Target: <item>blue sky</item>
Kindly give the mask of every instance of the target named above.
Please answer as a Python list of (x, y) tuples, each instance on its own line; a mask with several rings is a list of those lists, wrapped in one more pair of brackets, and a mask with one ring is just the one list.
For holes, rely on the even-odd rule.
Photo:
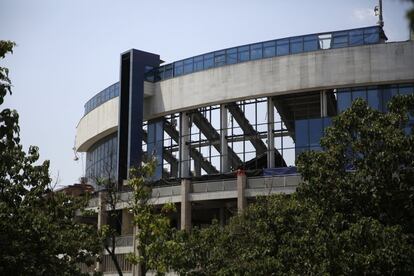
[[(1, 63), (10, 68), (10, 76), (14, 85), (12, 97), (7, 97), (5, 106), (17, 109), (20, 114), (21, 136), (26, 150), (30, 144), (40, 146), (41, 159), (51, 159), (51, 176), (56, 180), (59, 174), (58, 186), (73, 184), (83, 173), (82, 161), (73, 161), (73, 148), (77, 122), (83, 116), (83, 104), (95, 94), (119, 79), (119, 54), (127, 49), (134, 48), (159, 54), (164, 61), (169, 62), (206, 52), (253, 42), (297, 35), (375, 25), (378, 19), (373, 15), (373, 9), (378, 0), (322, 0), (306, 1), (256, 0), (199, 1), (169, 0), (161, 1), (117, 0), (0, 0), (0, 39), (14, 40), (18, 45), (13, 54)], [(409, 35), (405, 13), (411, 4), (398, 0), (384, 0), (385, 31), (390, 41), (408, 40)]]

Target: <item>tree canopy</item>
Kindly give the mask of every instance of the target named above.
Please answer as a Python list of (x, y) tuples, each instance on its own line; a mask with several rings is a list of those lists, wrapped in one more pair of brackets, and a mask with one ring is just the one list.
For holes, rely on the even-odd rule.
[[(0, 275), (77, 275), (81, 273), (78, 265), (82, 263), (91, 264), (101, 247), (97, 241), (96, 229), (92, 226), (81, 223), (76, 219), (76, 213), (82, 210), (86, 203), (86, 200), (70, 197), (62, 193), (54, 193), (51, 189), (51, 180), (49, 174), (49, 161), (39, 162), (39, 151), (37, 147), (31, 146), (26, 154), (20, 142), (19, 129), (19, 117), (17, 111), (6, 108), (0, 111)], [(0, 66), (0, 104), (3, 104), (5, 96), (11, 93), (11, 83), (8, 77), (8, 69)], [(15, 43), (8, 41), (0, 41), (0, 59), (4, 58), (7, 53), (11, 52)]]

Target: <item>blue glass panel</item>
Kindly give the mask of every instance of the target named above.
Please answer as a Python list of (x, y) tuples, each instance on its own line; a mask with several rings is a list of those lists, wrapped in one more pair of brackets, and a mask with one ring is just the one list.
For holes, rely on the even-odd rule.
[(309, 143), (309, 133), (308, 120), (296, 120), (295, 123), (295, 143), (296, 147), (307, 147)]
[(346, 47), (348, 44), (348, 33), (346, 32), (337, 32), (332, 34), (331, 48), (337, 48)]
[(224, 55), (215, 56), (214, 60), (215, 66), (215, 67), (224, 65), (226, 64), (225, 61), (225, 55), (223, 54)]
[(399, 90), (399, 94), (402, 95), (409, 95), (413, 94), (413, 86), (407, 85), (400, 85)]
[(185, 75), (186, 74), (193, 72), (193, 59), (192, 58), (184, 60), (184, 67), (183, 71)]
[(320, 139), (322, 136), (323, 132), (322, 123), (322, 119), (320, 118), (316, 118), (318, 119), (310, 119), (309, 122), (309, 141), (310, 147), (319, 147), (320, 145)]
[(237, 63), (237, 53), (233, 53), (231, 54), (227, 54), (227, 55), (226, 59), (227, 57), (226, 63), (229, 64), (233, 64)]
[(291, 53), (298, 53), (303, 52), (303, 38), (301, 37), (297, 38), (291, 38), (290, 41), (290, 49)]
[(237, 48), (230, 48), (232, 49), (227, 49), (226, 52), (226, 64), (233, 64), (237, 63)]
[(276, 55), (278, 56), (282, 55), (286, 55), (289, 54), (289, 40), (287, 39), (277, 40)]
[(349, 32), (349, 45), (352, 46), (362, 45), (364, 43), (363, 34), (363, 30), (361, 29), (357, 30), (353, 30)]
[(382, 105), (382, 99), (380, 91), (377, 89), (371, 88), (373, 89), (368, 89), (367, 93), (368, 99), (368, 104), (370, 107), (379, 111), (383, 110)]
[(305, 52), (310, 51), (318, 50), (318, 37), (316, 35), (312, 35), (310, 36), (305, 36), (304, 39), (304, 50)]
[(243, 47), (238, 47), (238, 61), (248, 61), (250, 59), (249, 46), (241, 46)]
[(204, 69), (208, 69), (214, 67), (214, 59), (212, 58), (210, 59), (204, 59)]
[(368, 28), (364, 29), (364, 44), (368, 44), (379, 43), (379, 28), (377, 27), (373, 27), (375, 28)]
[(354, 101), (359, 98), (360, 98), (366, 101), (367, 99), (366, 93), (365, 89), (359, 89), (357, 90), (353, 90), (352, 93), (352, 100)]
[(276, 55), (276, 43), (275, 41), (271, 41), (263, 44), (263, 57), (267, 58), (268, 57), (272, 57)]
[(251, 59), (253, 60), (257, 59), (261, 59), (262, 57), (262, 44), (260, 43), (258, 44), (254, 44), (250, 46), (251, 55)]
[(212, 53), (208, 54), (205, 54), (204, 57), (204, 69), (212, 68), (214, 65), (214, 54)]
[(183, 74), (183, 66), (176, 66), (175, 64), (174, 69), (174, 76), (179, 76)]
[(165, 68), (164, 75), (164, 79), (168, 79), (173, 77), (173, 69), (172, 65), (166, 65)]
[(227, 49), (226, 52), (226, 54), (237, 54), (237, 48), (230, 48), (232, 49)]
[(342, 112), (351, 106), (352, 101), (350, 92), (345, 92), (338, 92), (337, 97), (337, 101), (338, 113)]

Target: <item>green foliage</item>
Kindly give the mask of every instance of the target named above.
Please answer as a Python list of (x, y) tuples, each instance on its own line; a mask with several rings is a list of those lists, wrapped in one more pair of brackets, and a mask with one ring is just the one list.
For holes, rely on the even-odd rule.
[[(77, 264), (82, 263), (91, 264), (99, 250), (99, 246), (96, 242), (96, 231), (93, 227), (80, 223), (75, 219), (77, 210), (82, 210), (87, 203), (86, 199), (68, 197), (62, 193), (55, 193), (50, 189), (49, 160), (38, 164), (39, 152), (37, 147), (30, 147), (27, 153), (21, 147), (19, 135), (18, 114), (15, 110), (3, 109), (0, 113), (0, 275), (76, 275), (81, 274)], [(0, 103), (2, 103), (7, 93), (11, 93), (10, 89), (11, 85), (6, 68), (0, 68)], [(5, 54), (11, 51), (15, 43), (7, 41), (0, 41), (0, 55), (3, 59)]]
[[(365, 102), (361, 100), (354, 102), (352, 107), (334, 119), (332, 127), (328, 128), (320, 143), (324, 148), (324, 152), (307, 152), (299, 157), (298, 167), (305, 181), (298, 190), (299, 196), (315, 203), (328, 213), (338, 212), (344, 214), (348, 220), (352, 220), (361, 216), (374, 218), (386, 225), (401, 225), (406, 233), (414, 233), (414, 136), (406, 134), (408, 119), (407, 112), (414, 109), (414, 96), (402, 96), (394, 99), (390, 104), (390, 112), (382, 113), (368, 108)], [(347, 172), (346, 168), (351, 168), (352, 172)]]
[(131, 254), (128, 259), (134, 264), (139, 265), (144, 276), (147, 270), (156, 271), (158, 275), (168, 272), (169, 259), (178, 248), (176, 241), (171, 238), (175, 231), (172, 229), (170, 220), (168, 214), (175, 211), (175, 205), (171, 203), (163, 206), (160, 210), (156, 208), (152, 201), (152, 190), (147, 181), (153, 174), (156, 166), (155, 160), (151, 160), (147, 163), (145, 163), (138, 169), (132, 169), (130, 173), (131, 177), (128, 182), (128, 185), (131, 186), (133, 193), (132, 205), (131, 209), (133, 216), (133, 224), (137, 231), (135, 238), (137, 246), (137, 255)]

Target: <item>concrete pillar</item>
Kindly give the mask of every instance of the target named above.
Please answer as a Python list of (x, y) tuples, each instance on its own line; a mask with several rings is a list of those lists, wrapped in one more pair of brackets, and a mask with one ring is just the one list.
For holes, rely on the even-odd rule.
[(179, 145), (180, 149), (180, 165), (181, 169), (180, 173), (180, 177), (183, 178), (189, 177), (190, 163), (190, 149), (188, 143), (190, 141), (189, 132), (189, 117), (185, 112), (181, 112), (183, 113), (180, 113), (180, 134), (179, 132), (180, 141)]
[(237, 173), (237, 205), (238, 211), (239, 213), (243, 211), (246, 207), (247, 205), (247, 201), (245, 195), (245, 191), (247, 184), (247, 178), (245, 173), (243, 170), (239, 170)]
[(124, 235), (129, 235), (133, 234), (133, 224), (132, 219), (133, 221), (133, 215), (129, 212), (128, 208), (122, 210), (122, 220), (121, 235), (126, 236)]
[[(102, 229), (103, 226), (107, 224), (107, 220), (106, 203), (106, 199), (107, 193), (104, 191), (100, 191), (98, 194), (98, 218), (97, 225), (98, 231)], [(96, 262), (96, 271), (99, 272), (104, 272), (103, 269), (102, 265), (100, 262)], [(104, 256), (103, 255), (103, 252), (101, 252), (100, 257)]]
[(228, 158), (228, 145), (227, 140), (228, 130), (228, 114), (227, 109), (223, 103), (220, 107), (221, 127), (220, 133), (221, 153), (221, 173), (229, 172), (230, 170)]
[(189, 231), (191, 228), (191, 203), (189, 200), (189, 195), (191, 187), (191, 181), (188, 179), (182, 179), (181, 182), (181, 222), (180, 226), (181, 230), (184, 230)]
[[(138, 242), (136, 238), (136, 234), (137, 235), (139, 230), (137, 226), (134, 225), (133, 228), (133, 252), (135, 256), (139, 256), (139, 252), (137, 248), (138, 244)], [(133, 265), (132, 268), (132, 275), (135, 276), (143, 276), (142, 270), (140, 265)]]
[(326, 90), (324, 90), (320, 92), (320, 102), (321, 118), (326, 117), (328, 116), (327, 103), (327, 97)]
[(268, 115), (267, 136), (267, 167), (270, 168), (274, 168), (275, 166), (275, 158), (274, 137), (274, 106), (271, 98), (269, 96), (267, 99), (267, 111)]

